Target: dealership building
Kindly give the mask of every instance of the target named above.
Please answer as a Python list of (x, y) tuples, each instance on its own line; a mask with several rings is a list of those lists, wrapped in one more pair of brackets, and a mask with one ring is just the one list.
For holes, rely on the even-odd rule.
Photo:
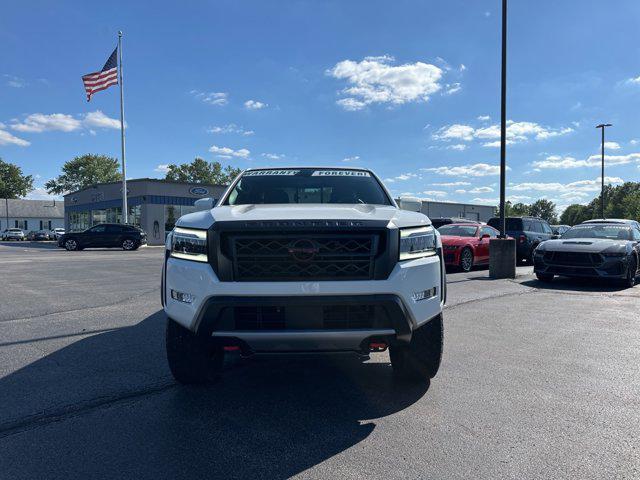
[(431, 201), (423, 200), (421, 212), (432, 219), (437, 218), (462, 218), (482, 222), (486, 222), (492, 217), (496, 215), (496, 206), (460, 203)]
[[(220, 198), (226, 187), (219, 185), (212, 185), (178, 182), (158, 179), (143, 178), (127, 180), (129, 223), (140, 227), (147, 232), (148, 242), (152, 245), (164, 244), (166, 234), (172, 230), (177, 219), (181, 216), (195, 211), (194, 202), (200, 198)], [(112, 182), (99, 184), (64, 195), (64, 225), (67, 231), (83, 230), (99, 223), (120, 223), (122, 218), (122, 182)]]
[(49, 200), (9, 199), (0, 199), (0, 232), (10, 228), (19, 228), (25, 232), (41, 230), (49, 230), (56, 228), (64, 227), (64, 206), (61, 201)]

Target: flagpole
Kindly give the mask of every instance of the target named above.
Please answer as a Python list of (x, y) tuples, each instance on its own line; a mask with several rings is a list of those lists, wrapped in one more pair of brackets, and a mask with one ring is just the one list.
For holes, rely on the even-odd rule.
[(118, 48), (119, 64), (118, 68), (120, 93), (120, 112), (121, 134), (121, 149), (122, 171), (122, 223), (127, 225), (128, 221), (127, 185), (126, 178), (126, 162), (125, 151), (124, 102), (123, 83), (122, 60), (122, 31), (118, 31)]

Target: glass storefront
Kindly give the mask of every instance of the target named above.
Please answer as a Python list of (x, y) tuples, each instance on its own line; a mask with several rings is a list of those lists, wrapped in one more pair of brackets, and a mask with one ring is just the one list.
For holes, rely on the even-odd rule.
[(90, 211), (84, 211), (80, 212), (69, 212), (69, 231), (82, 231), (87, 229), (91, 226), (90, 223)]
[(195, 206), (175, 205), (165, 205), (164, 209), (165, 213), (164, 217), (165, 219), (165, 224), (164, 228), (165, 232), (165, 236), (172, 231), (178, 218), (189, 213), (195, 212), (196, 210)]

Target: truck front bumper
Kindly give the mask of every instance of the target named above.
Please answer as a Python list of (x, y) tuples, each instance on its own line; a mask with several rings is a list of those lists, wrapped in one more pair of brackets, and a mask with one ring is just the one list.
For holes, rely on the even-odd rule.
[[(163, 296), (164, 310), (169, 317), (192, 331), (211, 338), (226, 345), (237, 345), (248, 353), (314, 351), (363, 351), (370, 341), (381, 340), (388, 344), (409, 342), (415, 329), (440, 315), (444, 299), (445, 281), (440, 256), (424, 258), (398, 263), (387, 279), (366, 281), (240, 282), (220, 282), (208, 264), (167, 257), (163, 277)], [(189, 303), (172, 298), (172, 291), (189, 294)], [(368, 322), (366, 311), (372, 312)]]

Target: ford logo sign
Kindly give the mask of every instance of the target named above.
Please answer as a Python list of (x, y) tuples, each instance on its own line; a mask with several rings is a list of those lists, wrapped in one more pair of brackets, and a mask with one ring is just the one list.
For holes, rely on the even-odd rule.
[(209, 192), (207, 188), (201, 187), (193, 187), (188, 191), (192, 194), (198, 196), (204, 196), (208, 195)]

